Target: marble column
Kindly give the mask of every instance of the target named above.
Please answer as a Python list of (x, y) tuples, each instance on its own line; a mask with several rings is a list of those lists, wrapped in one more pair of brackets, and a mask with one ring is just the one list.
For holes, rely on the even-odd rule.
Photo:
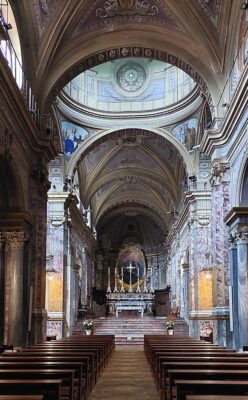
[(79, 295), (79, 275), (80, 265), (76, 264), (75, 263), (72, 267), (72, 274), (73, 276), (71, 288), (72, 295), (71, 310), (71, 323), (74, 324), (77, 319), (78, 315)]
[(6, 242), (6, 270), (5, 293), (5, 310), (6, 314), (5, 325), (6, 329), (5, 342), (7, 344), (12, 344), (16, 347), (22, 346), (23, 320), (22, 322), (23, 302), (23, 250), (25, 237), (24, 232), (5, 232)]
[(187, 321), (189, 317), (189, 308), (190, 310), (189, 301), (190, 301), (189, 296), (189, 286), (190, 282), (189, 275), (189, 265), (188, 263), (184, 263), (183, 265), (182, 263), (183, 275), (183, 284), (184, 290), (183, 294), (184, 310), (184, 316)]
[(237, 257), (237, 243), (235, 235), (230, 235), (229, 244), (229, 263), (230, 275), (229, 298), (230, 320), (230, 323), (232, 319), (232, 324), (230, 324), (230, 328), (232, 333), (232, 342), (231, 347), (238, 349), (240, 348), (239, 333), (239, 322), (238, 299), (238, 280)]
[(64, 224), (64, 255), (63, 278), (63, 315), (64, 319), (63, 330), (63, 336), (69, 336), (71, 328), (70, 324), (71, 310), (71, 268), (72, 264), (71, 245), (71, 239), (70, 224), (67, 220)]
[(247, 275), (248, 259), (248, 227), (246, 226), (237, 229), (237, 257), (238, 279), (238, 308), (239, 340), (240, 347), (247, 345), (248, 341), (248, 279)]
[(5, 240), (4, 236), (0, 231), (0, 345), (4, 344), (3, 343), (4, 335), (4, 303), (5, 273), (5, 253), (4, 244)]

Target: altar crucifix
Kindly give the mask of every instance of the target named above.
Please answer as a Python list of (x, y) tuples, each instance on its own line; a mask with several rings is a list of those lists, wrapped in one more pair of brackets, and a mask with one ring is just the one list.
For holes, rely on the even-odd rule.
[(125, 268), (129, 269), (129, 288), (128, 292), (133, 292), (132, 285), (132, 272), (136, 267), (132, 265), (132, 263), (133, 262), (129, 261), (129, 265)]

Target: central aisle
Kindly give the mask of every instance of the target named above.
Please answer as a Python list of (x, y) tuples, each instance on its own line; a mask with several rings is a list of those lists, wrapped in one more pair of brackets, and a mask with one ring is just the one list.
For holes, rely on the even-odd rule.
[(116, 349), (111, 359), (90, 395), (89, 400), (122, 400), (159, 400), (159, 396), (148, 364), (143, 349), (134, 349), (125, 347), (127, 348)]

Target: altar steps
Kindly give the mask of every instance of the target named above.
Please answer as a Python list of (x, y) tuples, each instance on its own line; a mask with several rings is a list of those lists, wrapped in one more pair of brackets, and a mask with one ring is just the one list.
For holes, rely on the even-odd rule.
[[(139, 317), (127, 318), (123, 317), (115, 318), (117, 317), (94, 318), (94, 335), (108, 334), (115, 335), (115, 343), (117, 347), (126, 346), (143, 346), (145, 334), (159, 334), (163, 335), (167, 333), (165, 325), (166, 317), (149, 317), (145, 316), (144, 318)], [(176, 335), (189, 335), (189, 330), (188, 326), (184, 320), (180, 318), (174, 320), (175, 324), (174, 333)], [(72, 334), (78, 334), (84, 332), (82, 321), (79, 321), (74, 325)]]

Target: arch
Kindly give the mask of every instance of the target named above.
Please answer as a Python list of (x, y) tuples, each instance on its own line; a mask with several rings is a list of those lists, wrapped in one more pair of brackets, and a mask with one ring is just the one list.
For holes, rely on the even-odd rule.
[(238, 196), (240, 206), (248, 206), (248, 159), (246, 159), (244, 167), (242, 168), (242, 172), (241, 176), (240, 183), (238, 186), (237, 196)]
[[(92, 136), (85, 140), (79, 148), (73, 155), (68, 165), (66, 170), (66, 174), (68, 177), (72, 177), (76, 171), (76, 167), (80, 159), (84, 158), (87, 152), (91, 150), (95, 142), (101, 139), (106, 139), (107, 141), (107, 136), (114, 132), (120, 131), (120, 129), (116, 130), (117, 129), (109, 129), (98, 132)], [(187, 149), (169, 132), (163, 128), (149, 128), (149, 132), (150, 131), (162, 137), (167, 140), (174, 145), (183, 159), (186, 169), (188, 175), (196, 173), (195, 168), (193, 162)], [(135, 129), (142, 130), (139, 128), (133, 128)], [(148, 130), (143, 130), (147, 132)]]
[[(130, 45), (130, 44), (119, 46), (115, 45), (106, 49), (96, 49), (95, 53), (90, 53), (83, 58), (75, 59), (76, 55), (78, 58), (80, 54), (74, 54), (73, 65), (63, 69), (63, 65), (60, 65), (60, 71), (56, 72), (60, 74), (60, 77), (52, 76), (47, 82), (48, 87), (45, 86), (41, 89), (47, 91), (46, 98), (49, 104), (53, 102), (53, 101), (67, 83), (83, 72), (91, 68), (109, 61), (113, 61), (117, 59), (133, 57), (140, 57), (157, 60), (163, 62), (168, 63), (179, 68), (193, 78), (195, 82), (199, 85), (207, 100), (210, 106), (213, 105), (212, 95), (206, 82), (196, 68), (193, 67), (188, 63), (179, 57), (157, 47), (149, 46), (144, 46), (139, 44)], [(91, 47), (90, 45), (90, 39), (88, 47), (90, 49), (97, 47), (95, 41)], [(88, 50), (84, 48), (85, 52)], [(82, 58), (82, 51), (80, 55)], [(215, 84), (215, 91), (217, 90)]]

